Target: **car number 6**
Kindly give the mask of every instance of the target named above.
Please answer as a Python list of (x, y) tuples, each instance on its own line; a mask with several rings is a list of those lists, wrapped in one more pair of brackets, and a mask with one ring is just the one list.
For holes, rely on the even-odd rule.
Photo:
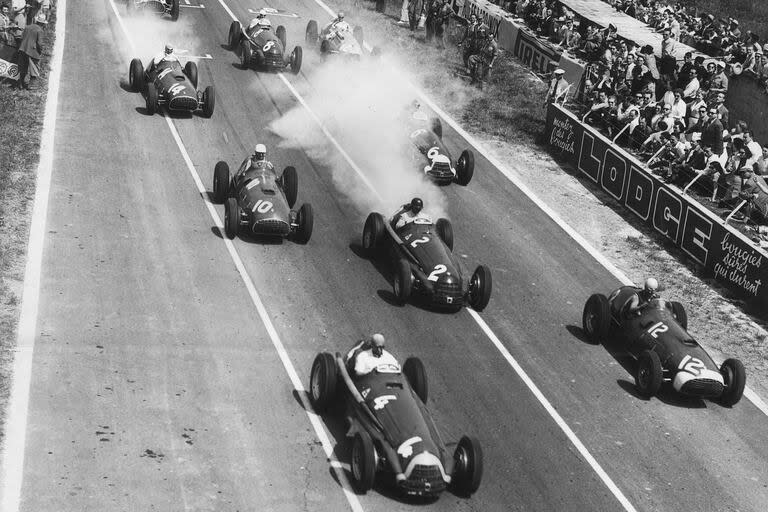
[(428, 277), (429, 282), (430, 281), (437, 281), (439, 275), (444, 273), (447, 271), (447, 267), (443, 264), (439, 264), (435, 266), (433, 271), (432, 271)]
[(427, 157), (431, 160), (432, 160), (441, 153), (438, 147), (431, 147), (427, 152)]

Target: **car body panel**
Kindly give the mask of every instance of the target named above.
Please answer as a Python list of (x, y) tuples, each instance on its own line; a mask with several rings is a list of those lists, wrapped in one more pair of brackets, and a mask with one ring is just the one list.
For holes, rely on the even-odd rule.
[[(250, 34), (246, 31), (241, 43), (243, 45), (249, 45), (254, 56), (254, 64), (266, 70), (281, 71), (290, 64), (285, 58), (285, 49), (282, 42), (272, 30), (266, 31), (251, 31)], [(255, 33), (255, 36), (250, 35)]]
[(258, 235), (264, 235), (287, 236), (291, 231), (291, 224), (295, 220), (275, 172), (272, 166), (253, 167), (243, 172), (250, 159), (246, 159), (242, 164), (232, 180), (232, 189), (243, 214), (248, 220), (249, 232)]

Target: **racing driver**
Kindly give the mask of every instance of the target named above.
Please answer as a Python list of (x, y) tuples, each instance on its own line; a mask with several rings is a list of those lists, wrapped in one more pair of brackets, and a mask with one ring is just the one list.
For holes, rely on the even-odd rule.
[(423, 211), (423, 202), (421, 198), (415, 197), (410, 202), (404, 205), (392, 215), (391, 222), (395, 229), (398, 229), (419, 219), (425, 223), (432, 223), (431, 218)]
[(385, 339), (382, 334), (376, 333), (366, 340), (362, 340), (351, 349), (347, 357), (347, 367), (350, 373), (356, 377), (360, 377), (367, 374), (381, 366), (388, 367), (389, 370), (400, 371), (400, 366), (395, 357), (390, 353), (384, 349)]

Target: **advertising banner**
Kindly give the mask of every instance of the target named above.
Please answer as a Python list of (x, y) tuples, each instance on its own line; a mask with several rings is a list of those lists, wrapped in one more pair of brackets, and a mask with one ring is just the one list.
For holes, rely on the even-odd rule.
[(8, 45), (0, 44), (0, 78), (6, 78), (14, 80), (18, 80), (19, 72), (18, 66), (16, 63), (16, 55), (17, 49)]

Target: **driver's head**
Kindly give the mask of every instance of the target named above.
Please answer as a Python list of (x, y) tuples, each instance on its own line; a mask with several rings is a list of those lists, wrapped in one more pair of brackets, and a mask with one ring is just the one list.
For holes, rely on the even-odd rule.
[(263, 144), (257, 144), (254, 150), (254, 160), (257, 161), (265, 161), (266, 159), (266, 146)]
[(174, 49), (172, 45), (170, 44), (166, 44), (165, 46), (164, 53), (165, 55), (169, 55), (173, 53), (174, 51)]
[(658, 288), (658, 282), (654, 277), (650, 277), (645, 280), (643, 291), (643, 293), (645, 300), (649, 300), (655, 296)]
[(385, 343), (385, 339), (382, 334), (377, 333), (372, 335), (370, 341), (372, 353), (375, 357), (379, 357), (382, 355)]
[(343, 21), (345, 17), (344, 12), (338, 12), (337, 16), (337, 20), (339, 21)]
[(271, 24), (270, 20), (269, 20), (265, 18), (265, 19), (260, 20), (259, 25), (260, 28), (265, 30), (269, 30), (271, 28)]
[(410, 210), (415, 214), (419, 213), (423, 208), (423, 202), (421, 198), (416, 197), (414, 198), (413, 198), (410, 204)]
[(259, 10), (257, 17), (259, 18), (263, 18), (267, 16), (267, 11), (263, 8)]

